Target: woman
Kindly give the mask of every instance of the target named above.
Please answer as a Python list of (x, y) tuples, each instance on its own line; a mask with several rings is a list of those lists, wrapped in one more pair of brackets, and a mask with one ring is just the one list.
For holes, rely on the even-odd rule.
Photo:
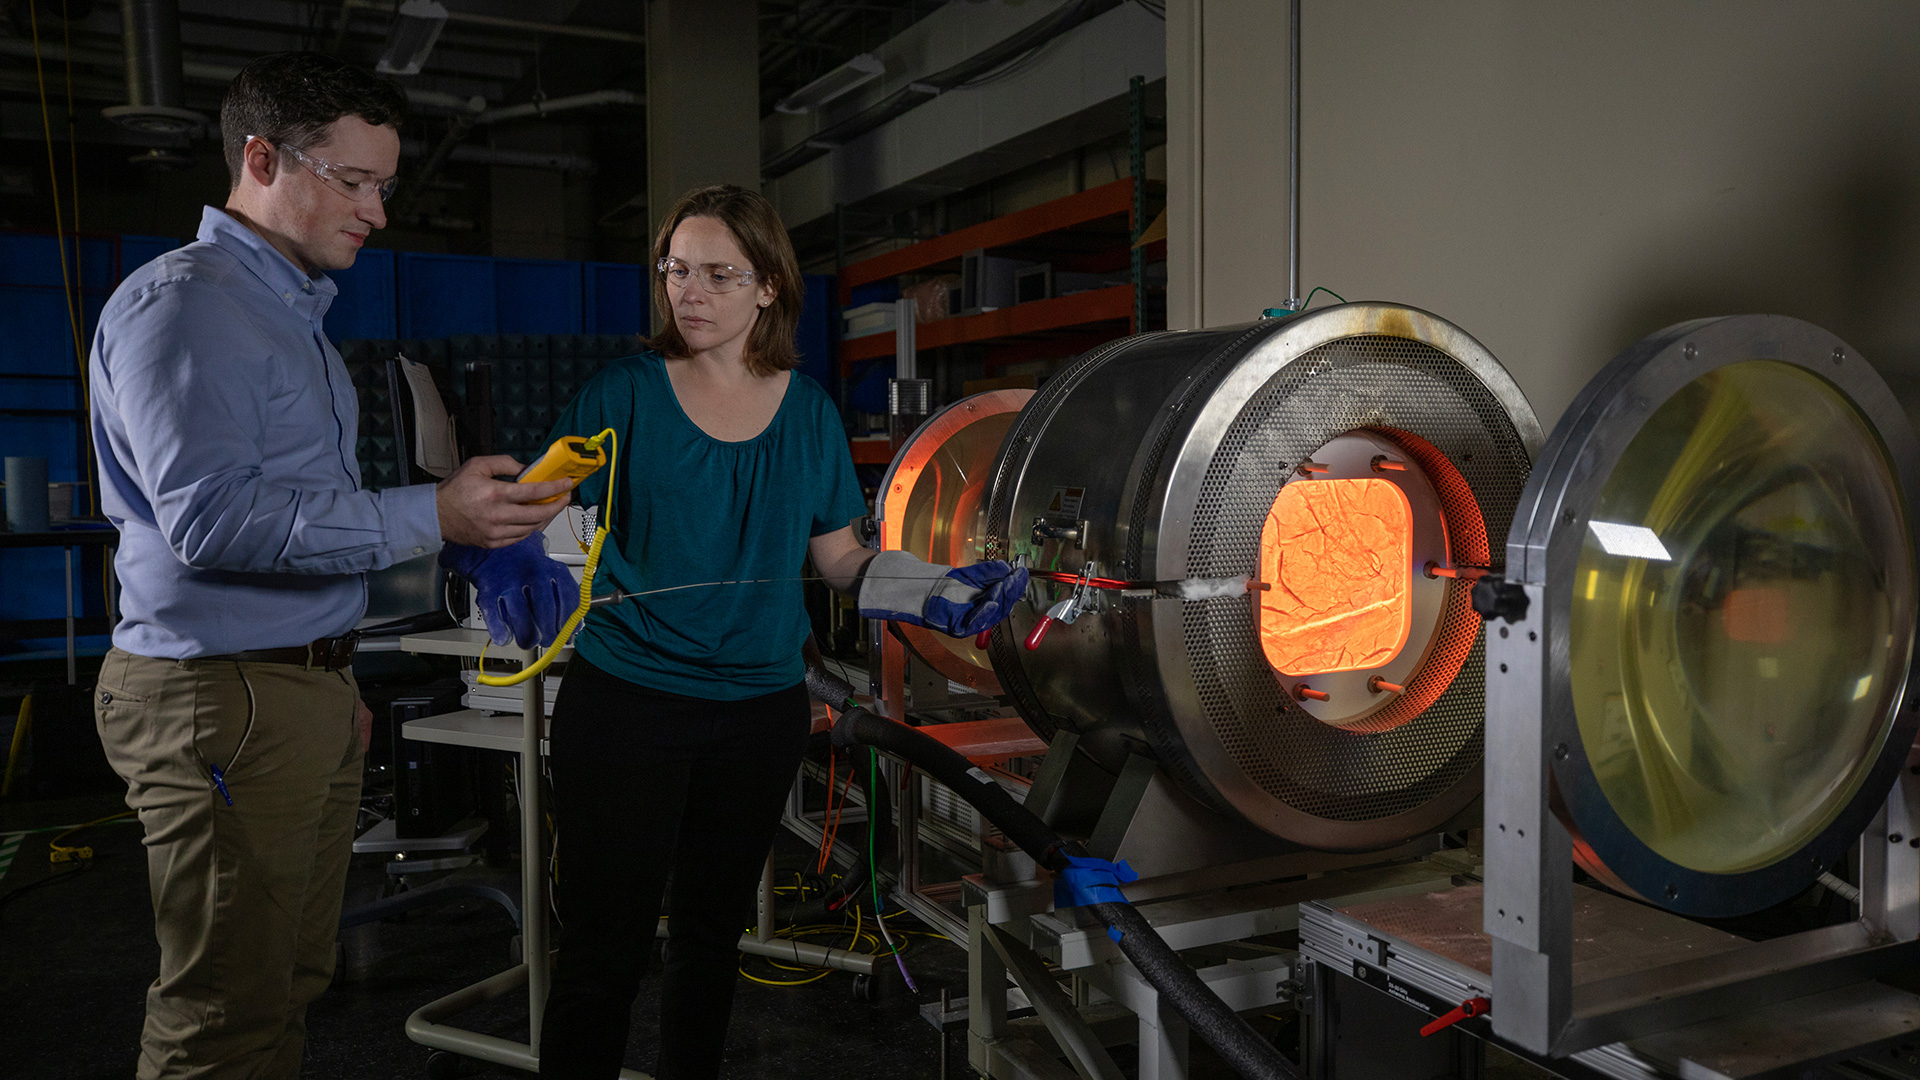
[[(656, 1077), (671, 1080), (717, 1076), (735, 980), (738, 939), (811, 726), (800, 651), (809, 630), (798, 576), (806, 556), (834, 588), (858, 595), (862, 611), (968, 637), (996, 624), (1025, 588), (1026, 573), (995, 562), (955, 570), (860, 547), (848, 522), (866, 512), (837, 410), (818, 385), (791, 373), (803, 289), (791, 244), (772, 206), (757, 194), (730, 185), (693, 190), (665, 217), (654, 244), (653, 306), (662, 329), (646, 352), (601, 372), (572, 401), (551, 438), (615, 429), (619, 456), (611, 524), (594, 591), (642, 592), (688, 585), (593, 611), (578, 637), (553, 713), (550, 760), (561, 838), (556, 900), (563, 930), (540, 1046), (542, 1075), (610, 1080), (621, 1065), (637, 984), (653, 946), (664, 884), (673, 880)], [(550, 639), (577, 591), (565, 569), (545, 557), (536, 538), (499, 550), (453, 549), (442, 560), (476, 582), (495, 638)], [(609, 471), (602, 469), (576, 489), (580, 503), (607, 507)]]

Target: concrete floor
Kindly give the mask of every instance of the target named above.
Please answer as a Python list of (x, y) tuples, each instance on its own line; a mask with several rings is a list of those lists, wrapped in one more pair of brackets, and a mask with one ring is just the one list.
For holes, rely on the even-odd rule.
[[(133, 1074), (146, 987), (156, 968), (145, 867), (137, 824), (118, 823), (96, 827), (77, 839), (94, 847), (92, 866), (0, 905), (0, 1001), (6, 1002), (0, 1037), (0, 1074), (17, 1080), (123, 1078)], [(486, 901), (464, 900), (347, 931), (342, 936), (344, 960), (332, 988), (310, 1008), (307, 1076), (345, 1080), (426, 1076), (428, 1051), (403, 1035), (404, 1018), (420, 1005), (509, 966), (513, 925), (503, 909)], [(850, 974), (836, 973), (806, 987), (774, 988), (740, 980), (724, 1075), (738, 1078), (775, 1076), (891, 1078), (939, 1076), (939, 1038), (895, 977), (877, 1002), (855, 1000)], [(113, 795), (0, 805), (0, 833), (84, 821), (125, 809)], [(915, 938), (905, 954), (925, 1000), (937, 999), (942, 988), (965, 995), (965, 954), (940, 940)], [(463, 1016), (465, 1026), (509, 1038), (526, 1038), (525, 997), (520, 992)], [(49, 875), (45, 844), (52, 834), (26, 836), (10, 869), (0, 877), (0, 895)], [(627, 1062), (649, 1070), (658, 984), (652, 976), (642, 988)], [(386, 873), (379, 857), (356, 856), (349, 887), (349, 903), (378, 896)], [(780, 862), (797, 867), (811, 854), (790, 836), (782, 842)], [(954, 1037), (955, 1076), (964, 1075), (964, 1048)], [(470, 1076), (520, 1075), (476, 1066)], [(780, 973), (751, 961), (754, 972), (776, 978)]]

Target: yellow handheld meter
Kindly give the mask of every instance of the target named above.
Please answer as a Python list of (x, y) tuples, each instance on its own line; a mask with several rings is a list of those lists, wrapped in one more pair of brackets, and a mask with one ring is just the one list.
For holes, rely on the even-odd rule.
[[(606, 464), (607, 456), (600, 444), (600, 438), (564, 437), (551, 445), (541, 457), (522, 471), (516, 478), (516, 482), (525, 483), (541, 482), (569, 478), (581, 481)], [(556, 495), (538, 502), (543, 504), (562, 499), (565, 495)]]
[[(580, 583), (578, 603), (552, 642), (540, 656), (512, 675), (489, 675), (484, 669), (485, 653), (483, 645), (480, 670), (476, 675), (478, 683), (496, 687), (516, 685), (544, 671), (568, 644), (592, 605), (592, 587), (604, 543), (609, 533), (612, 509), (611, 496), (618, 466), (617, 435), (609, 428), (590, 438), (566, 437), (555, 442), (536, 462), (529, 466), (516, 478), (516, 482), (537, 482), (563, 478), (583, 479), (611, 461), (609, 480), (609, 500), (602, 508), (602, 517), (595, 529), (591, 543), (583, 547), (587, 556)], [(606, 441), (614, 444), (611, 455), (600, 448)], [(563, 496), (555, 496), (540, 502), (552, 502)]]

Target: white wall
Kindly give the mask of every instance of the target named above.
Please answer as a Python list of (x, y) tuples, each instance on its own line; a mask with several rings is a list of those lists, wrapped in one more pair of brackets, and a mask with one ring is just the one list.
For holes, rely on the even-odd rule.
[[(1352, 299), (1386, 299), (1428, 308), (1475, 334), (1511, 369), (1547, 426), (1607, 359), (1645, 334), (1688, 317), (1766, 311), (1806, 318), (1839, 334), (1889, 374), (1920, 373), (1920, 6), (1905, 0), (1699, 0), (1685, 5), (1644, 0), (1579, 5), (1518, 0), (1306, 0), (1303, 15), (1302, 286), (1325, 285)], [(1284, 204), (1286, 171), (1258, 141), (1273, 138), (1270, 121), (1257, 116), (1230, 136), (1205, 131), (1206, 177), (1244, 202)], [(1254, 20), (1242, 19), (1237, 48), (1285, 61), (1285, 4), (1273, 2), (1256, 49)], [(1284, 228), (1268, 253), (1247, 256), (1242, 270), (1274, 297), (1285, 291)], [(1216, 314), (1215, 295), (1245, 307), (1241, 286), (1208, 272), (1203, 309), (1210, 322), (1238, 321), (1240, 311)], [(1200, 238), (1208, 257), (1234, 223), (1208, 210)], [(1263, 87), (1275, 76), (1263, 68), (1233, 77)], [(1249, 0), (1186, 0), (1230, 9)]]
[(1283, 305), (1287, 297), (1288, 211), (1288, 6), (1285, 0), (1168, 0), (1166, 21), (1168, 138), (1169, 327), (1184, 328), (1229, 324), (1257, 318), (1264, 308)]

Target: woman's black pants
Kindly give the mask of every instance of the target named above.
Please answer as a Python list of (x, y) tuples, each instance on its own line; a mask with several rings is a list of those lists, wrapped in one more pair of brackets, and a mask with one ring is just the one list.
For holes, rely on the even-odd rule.
[(779, 820), (782, 805), (804, 754), (811, 708), (803, 685), (740, 701), (713, 701), (660, 692), (631, 684), (576, 657), (566, 671), (552, 719), (550, 758), (558, 830), (556, 904), (563, 929), (539, 1047), (541, 1076), (614, 1080), (622, 1064), (638, 985), (655, 945), (663, 892), (671, 875), (670, 936), (662, 984), (658, 1064), (653, 1074), (661, 1080), (708, 1080), (718, 1075), (737, 975), (737, 948)]

